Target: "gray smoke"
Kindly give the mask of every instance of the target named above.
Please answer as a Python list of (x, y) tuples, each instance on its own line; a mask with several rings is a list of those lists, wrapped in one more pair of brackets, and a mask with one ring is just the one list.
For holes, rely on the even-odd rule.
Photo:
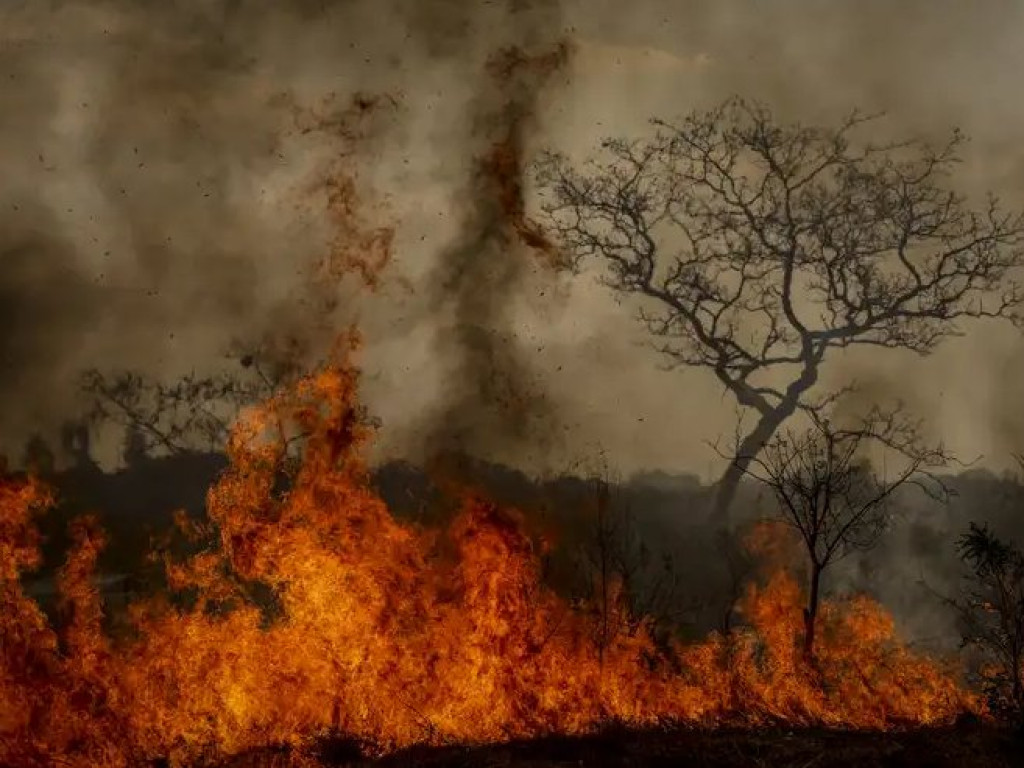
[[(499, 202), (480, 166), (493, 144), (524, 128), (537, 95), (521, 75), (500, 84), (485, 66), (502, 47), (519, 46), (529, 55), (559, 38), (558, 6), (513, 2), (485, 6), (442, 0), (418, 3), (341, 2), (325, 3), (214, 2), (149, 5), (98, 1), (87, 3), (29, 3), (5, 11), (3, 38), (0, 142), (8, 162), (0, 196), (4, 226), (0, 234), (2, 315), (0, 417), (4, 426), (2, 450), (14, 452), (32, 431), (50, 434), (79, 408), (76, 377), (83, 368), (130, 368), (168, 379), (188, 370), (215, 370), (232, 342), (335, 328), (359, 320), (372, 339), (369, 365), (387, 371), (411, 355), (407, 335), (434, 327), (430, 369), (456, 378), (430, 391), (428, 399), (465, 399), (466, 406), (438, 405), (437, 423), (453, 424), (463, 447), (474, 447), (484, 433), (474, 426), (492, 380), (517, 397), (524, 384), (501, 306), (515, 295), (520, 267), (506, 261)], [(311, 305), (312, 274), (331, 245), (330, 226), (315, 184), (353, 144), (325, 130), (298, 131), (295, 111), (312, 108), (324, 123), (358, 91), (382, 96), (388, 115), (363, 139), (342, 172), (360, 177), (356, 191), (371, 210), (375, 192), (394, 198), (395, 216), (422, 197), (441, 202), (451, 226), (434, 241), (407, 246), (392, 288), (371, 305), (358, 286), (338, 285), (332, 302), (320, 292)]]
[[(1024, 7), (1017, 3), (968, 4), (946, 0), (865, 0), (746, 2), (739, 0), (581, 0), (475, 3), (458, 0), (352, 0), (345, 2), (227, 0), (163, 3), (96, 0), (8, 4), (0, 14), (0, 143), (5, 164), (0, 196), (0, 451), (18, 452), (31, 432), (53, 433), (78, 410), (76, 376), (85, 367), (137, 369), (158, 377), (217, 370), (232, 340), (256, 340), (276, 333), (311, 334), (311, 357), (327, 330), (356, 320), (366, 333), (367, 403), (383, 420), (381, 454), (424, 458), (450, 449), (484, 454), (535, 470), (561, 469), (584, 454), (600, 454), (618, 474), (661, 469), (717, 475), (718, 461), (704, 442), (731, 432), (736, 412), (711, 377), (699, 372), (663, 372), (630, 313), (595, 282), (555, 276), (518, 210), (520, 174), (532, 151), (545, 146), (583, 158), (607, 135), (640, 135), (650, 116), (669, 118), (735, 94), (759, 98), (787, 118), (826, 122), (856, 107), (887, 111), (886, 132), (940, 136), (956, 125), (974, 138), (958, 181), (971, 195), (993, 188), (1010, 207), (1022, 205), (1024, 107), (1016, 85), (1024, 60)], [(826, 385), (861, 379), (864, 398), (903, 398), (960, 454), (1000, 468), (1010, 451), (1024, 449), (1024, 419), (1017, 411), (1024, 356), (1018, 333), (981, 327), (925, 361), (898, 355), (853, 356), (831, 362)], [(367, 214), (395, 227), (394, 264), (376, 294), (343, 281), (333, 297), (310, 293), (311, 278), (333, 235), (315, 184), (349, 150), (341, 166), (355, 176)], [(296, 131), (296, 106), (331, 116), (358, 92), (381, 95), (384, 106), (355, 145), (330, 131)], [(922, 515), (879, 556), (893, 567), (937, 544), (959, 525)], [(501, 78), (492, 64), (512, 47), (528, 62)], [(574, 51), (558, 67), (537, 66), (565, 39)]]
[[(520, 125), (524, 156), (544, 145), (584, 156), (606, 135), (642, 133), (649, 115), (669, 117), (737, 93), (762, 99), (788, 118), (825, 121), (854, 107), (889, 110), (885, 130), (940, 135), (956, 124), (974, 138), (959, 181), (972, 193), (991, 188), (1019, 204), (1020, 130), (1024, 115), (1015, 94), (1020, 61), (1020, 7), (997, 3), (981, 11), (951, 2), (784, 2), (768, 4), (644, 0), (627, 8), (605, 0), (480, 4), (456, 2), (232, 3), (99, 3), (26, 3), (4, 11), (0, 139), (7, 163), (0, 191), (4, 337), (0, 402), (5, 448), (15, 451), (32, 428), (51, 427), (74, 411), (74, 373), (85, 366), (141, 368), (159, 376), (216, 366), (230, 339), (309, 324), (303, 290), (311, 263), (322, 254), (326, 235), (315, 206), (301, 207), (303, 186), (339, 149), (327, 134), (291, 135), (294, 106), (346, 99), (357, 90), (394, 98), (393, 118), (353, 161), (368, 199), (388, 198), (383, 218), (397, 223), (394, 270), (376, 297), (342, 291), (333, 324), (357, 319), (367, 332), (367, 398), (385, 422), (382, 452), (427, 455), (440, 443), (500, 453), (538, 469), (560, 467), (598, 446), (621, 473), (653, 468), (716, 475), (718, 461), (703, 442), (729, 432), (736, 413), (711, 378), (698, 372), (662, 372), (625, 307), (588, 279), (565, 285), (509, 233), (479, 165), (506, 130), (509, 103), (535, 115)], [(983, 454), (994, 466), (1022, 440), (1013, 408), (1022, 350), (1015, 331), (969, 334), (927, 361), (880, 354), (833, 361), (826, 384), (860, 378), (871, 389), (912, 401), (938, 434), (968, 458)], [(523, 77), (500, 88), (486, 66), (498, 50), (518, 44), (527, 56), (542, 54), (564, 37), (575, 43), (565, 68), (546, 78)], [(495, 405), (509, 392), (530, 404), (518, 410)]]

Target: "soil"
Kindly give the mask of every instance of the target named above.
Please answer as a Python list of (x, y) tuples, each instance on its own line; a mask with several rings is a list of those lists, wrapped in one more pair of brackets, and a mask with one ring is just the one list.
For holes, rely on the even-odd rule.
[[(316, 761), (324, 767), (395, 768), (411, 766), (438, 768), (563, 768), (585, 766), (608, 767), (738, 768), (742, 766), (781, 768), (1024, 768), (1024, 737), (1019, 733), (972, 722), (949, 728), (886, 733), (815, 730), (700, 731), (666, 730), (655, 732), (609, 731), (586, 737), (557, 737), (476, 747), (416, 747), (376, 760), (360, 757), (357, 748), (342, 742), (324, 744)], [(286, 752), (242, 756), (224, 764), (223, 768), (290, 768), (301, 764)]]

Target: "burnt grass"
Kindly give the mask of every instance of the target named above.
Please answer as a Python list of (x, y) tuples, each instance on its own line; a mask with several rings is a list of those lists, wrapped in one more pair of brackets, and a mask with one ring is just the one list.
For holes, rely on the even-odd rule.
[[(607, 731), (594, 735), (577, 737), (551, 737), (483, 746), (413, 747), (376, 760), (361, 757), (358, 746), (342, 741), (324, 743), (317, 756), (319, 764), (328, 767), (391, 768), (420, 765), (429, 768), (558, 768), (574, 766), (733, 768), (743, 766), (779, 768), (821, 768), (829, 766), (856, 768), (1024, 768), (1024, 735), (1017, 731), (969, 721), (951, 727), (890, 732), (841, 731), (818, 729), (711, 730)], [(241, 756), (222, 764), (219, 768), (287, 768), (295, 764), (286, 752), (266, 752)]]

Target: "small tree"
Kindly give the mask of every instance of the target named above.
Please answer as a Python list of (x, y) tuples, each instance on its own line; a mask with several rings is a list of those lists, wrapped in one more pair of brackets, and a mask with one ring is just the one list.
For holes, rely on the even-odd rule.
[[(745, 473), (767, 486), (777, 504), (777, 519), (796, 532), (805, 549), (809, 574), (807, 602), (804, 612), (804, 652), (810, 659), (813, 655), (823, 576), (827, 569), (846, 555), (873, 547), (889, 527), (895, 508), (896, 490), (913, 483), (932, 495), (945, 495), (948, 491), (933, 471), (949, 462), (950, 458), (941, 448), (922, 448), (917, 425), (899, 417), (897, 410), (885, 411), (875, 408), (853, 428), (839, 428), (823, 417), (812, 413), (810, 428), (800, 434), (789, 430), (774, 437), (760, 452), (743, 463)], [(890, 474), (874, 472), (864, 453), (872, 445), (894, 455), (901, 468)]]
[(960, 537), (958, 548), (961, 560), (968, 566), (970, 586), (966, 597), (954, 603), (964, 628), (964, 644), (976, 647), (996, 663), (986, 678), (990, 686), (990, 697), (997, 707), (1012, 714), (1024, 728), (1024, 552), (1012, 545), (997, 538), (988, 528), (971, 523), (968, 532)]
[[(198, 449), (221, 450), (226, 443), (232, 423), (243, 409), (265, 400), (297, 378), (301, 372), (300, 353), (295, 342), (276, 347), (263, 345), (247, 351), (234, 350), (227, 358), (238, 362), (237, 370), (206, 376), (188, 374), (168, 384), (136, 372), (122, 371), (107, 374), (95, 369), (86, 370), (81, 377), (81, 388), (87, 399), (86, 422), (92, 426), (109, 423), (116, 424), (126, 430), (125, 458), (156, 454), (174, 455)], [(282, 424), (278, 427), (283, 437), (286, 427)]]
[(920, 141), (880, 144), (854, 141), (854, 134), (873, 119), (855, 112), (832, 128), (779, 124), (766, 107), (732, 98), (711, 111), (693, 112), (675, 125), (655, 120), (656, 136), (647, 140), (608, 139), (602, 143), (603, 155), (576, 170), (563, 155), (547, 154), (537, 168), (545, 226), (574, 266), (597, 261), (609, 288), (642, 298), (641, 318), (670, 365), (707, 368), (756, 420), (720, 480), (715, 511), (727, 514), (745, 469), (786, 420), (799, 410), (818, 410), (830, 396), (811, 393), (832, 350), (856, 347), (909, 350), (927, 356), (944, 340), (961, 332), (960, 322), (969, 318), (1015, 318), (1022, 294), (1010, 274), (1024, 262), (1024, 216), (1003, 214), (993, 198), (981, 213), (968, 209), (962, 196), (943, 186), (964, 139), (957, 132), (937, 150)]

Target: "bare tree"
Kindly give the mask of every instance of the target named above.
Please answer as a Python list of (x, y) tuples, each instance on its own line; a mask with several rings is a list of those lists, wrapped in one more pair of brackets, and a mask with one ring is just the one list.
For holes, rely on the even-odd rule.
[(976, 647), (997, 663), (995, 669), (986, 676), (991, 700), (997, 707), (1012, 714), (1024, 728), (1024, 552), (994, 535), (988, 528), (971, 523), (968, 532), (961, 536), (958, 547), (961, 559), (969, 568), (970, 587), (965, 598), (952, 602), (964, 628), (964, 644)]
[(169, 385), (133, 371), (119, 371), (109, 375), (91, 368), (82, 375), (81, 387), (90, 400), (86, 421), (93, 425), (105, 422), (115, 423), (126, 429), (126, 457), (158, 453), (175, 454), (198, 448), (214, 449), (224, 443), (232, 416), (247, 398), (239, 389), (234, 378), (226, 375), (201, 377), (191, 374)]
[[(815, 413), (811, 417), (811, 427), (800, 433), (788, 429), (774, 436), (758, 454), (743, 463), (745, 473), (765, 485), (777, 502), (777, 518), (798, 534), (806, 552), (808, 571), (808, 593), (804, 616), (804, 651), (809, 659), (813, 656), (816, 626), (824, 571), (851, 552), (872, 548), (889, 527), (895, 508), (895, 492), (910, 483), (937, 497), (945, 497), (949, 491), (935, 472), (952, 459), (942, 448), (923, 447), (916, 424), (900, 417), (896, 410), (884, 411), (876, 408), (851, 428), (841, 428)], [(891, 455), (900, 468), (887, 474), (874, 471), (864, 453), (873, 446)]]
[(708, 368), (744, 409), (751, 409), (757, 417), (720, 481), (714, 504), (719, 515), (726, 515), (747, 465), (794, 412), (824, 406), (836, 393), (812, 393), (830, 350), (864, 346), (929, 354), (944, 340), (961, 333), (961, 321), (970, 318), (1016, 319), (1022, 294), (1011, 273), (1024, 262), (1024, 216), (1004, 214), (993, 197), (982, 211), (969, 210), (964, 197), (944, 186), (964, 139), (957, 131), (938, 149), (918, 140), (878, 144), (853, 139), (874, 117), (855, 112), (833, 128), (778, 124), (766, 107), (732, 98), (711, 111), (693, 112), (675, 125), (656, 120), (653, 139), (603, 141), (602, 154), (577, 169), (560, 154), (543, 155), (536, 169), (545, 226), (575, 269), (592, 260), (604, 267), (603, 280), (613, 290), (641, 297), (640, 318), (671, 366)]
[[(114, 423), (126, 429), (126, 455), (175, 454), (197, 449), (218, 450), (225, 444), (231, 425), (242, 409), (265, 400), (297, 377), (302, 369), (293, 350), (259, 346), (245, 351), (238, 349), (227, 355), (240, 366), (234, 371), (204, 376), (189, 374), (169, 384), (132, 371), (120, 371), (108, 374), (95, 369), (85, 371), (80, 384), (89, 402), (86, 418), (87, 424)], [(283, 423), (280, 428), (281, 437), (287, 437)]]

